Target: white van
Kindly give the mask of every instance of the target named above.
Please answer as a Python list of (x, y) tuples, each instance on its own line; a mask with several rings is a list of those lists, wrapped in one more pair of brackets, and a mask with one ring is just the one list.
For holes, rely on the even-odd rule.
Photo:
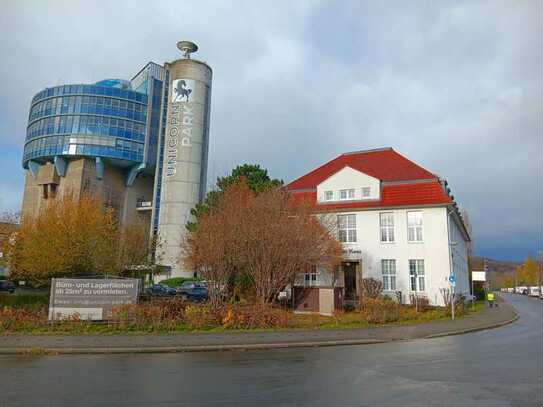
[(520, 294), (528, 293), (527, 292), (528, 288), (525, 286), (519, 286), (515, 288), (515, 293)]
[(535, 297), (539, 297), (540, 291), (540, 287), (538, 286), (530, 286), (528, 290), (528, 295), (531, 296)]

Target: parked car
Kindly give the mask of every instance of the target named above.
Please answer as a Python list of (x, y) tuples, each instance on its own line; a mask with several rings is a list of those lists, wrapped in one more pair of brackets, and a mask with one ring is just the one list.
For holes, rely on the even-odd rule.
[(176, 294), (176, 290), (173, 288), (160, 284), (155, 284), (150, 287), (148, 287), (146, 291), (148, 295), (155, 296), (172, 296)]
[(539, 297), (540, 293), (540, 287), (538, 286), (530, 286), (528, 289), (528, 295), (531, 296), (535, 297)]
[(178, 286), (175, 290), (177, 295), (186, 300), (198, 302), (205, 302), (208, 298), (208, 291), (207, 287), (203, 284), (198, 282), (187, 281)]
[(525, 295), (528, 293), (528, 288), (525, 286), (517, 286), (515, 289), (515, 293)]
[(14, 292), (16, 288), (15, 284), (9, 281), (4, 280), (0, 280), (0, 292), (5, 292), (14, 293)]

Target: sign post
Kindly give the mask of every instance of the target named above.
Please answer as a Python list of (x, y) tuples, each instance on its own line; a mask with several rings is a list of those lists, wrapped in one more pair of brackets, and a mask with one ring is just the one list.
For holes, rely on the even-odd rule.
[(449, 276), (448, 280), (451, 286), (451, 315), (453, 321), (455, 318), (455, 291), (456, 279), (454, 275), (450, 275), (452, 276)]
[[(471, 283), (472, 287), (472, 295), (474, 295), (474, 282), (477, 281), (485, 282), (486, 280), (486, 271), (472, 271), (472, 279)], [(474, 308), (475, 304), (475, 298), (472, 303)]]

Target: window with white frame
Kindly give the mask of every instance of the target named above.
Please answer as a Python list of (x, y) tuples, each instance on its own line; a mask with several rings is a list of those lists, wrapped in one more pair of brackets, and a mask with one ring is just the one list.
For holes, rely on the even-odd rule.
[(310, 271), (304, 273), (304, 285), (307, 286), (316, 286), (317, 284), (317, 270), (316, 266), (311, 266)]
[(421, 211), (407, 211), (408, 231), (408, 242), (423, 242), (423, 217)]
[(369, 198), (370, 197), (371, 189), (370, 187), (363, 187), (362, 190), (362, 198), (365, 199)]
[(418, 291), (420, 292), (425, 291), (425, 277), (424, 260), (420, 259), (413, 259), (409, 261), (410, 284), (411, 291)]
[(356, 233), (356, 214), (349, 214), (347, 215), (338, 215), (338, 233), (339, 241), (343, 243), (347, 243), (356, 242), (357, 238)]
[(325, 191), (324, 194), (324, 200), (327, 201), (332, 201), (333, 199), (333, 191)]
[(396, 291), (396, 259), (381, 259), (381, 267), (383, 283), (383, 290), (388, 291)]
[(340, 200), (345, 200), (354, 199), (355, 197), (355, 190), (353, 189), (342, 189), (344, 190), (340, 190)]
[(385, 213), (380, 213), (380, 234), (381, 242), (394, 242), (395, 238), (394, 227), (394, 216), (392, 212), (387, 212)]

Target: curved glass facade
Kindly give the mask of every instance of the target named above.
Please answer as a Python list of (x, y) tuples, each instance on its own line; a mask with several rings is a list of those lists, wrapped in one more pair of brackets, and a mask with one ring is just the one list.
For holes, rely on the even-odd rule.
[(56, 155), (97, 157), (143, 162), (146, 138), (147, 108), (147, 94), (119, 87), (120, 80), (106, 80), (94, 85), (66, 85), (46, 89), (35, 95), (31, 105), (22, 165), (27, 166), (28, 160), (49, 160)]

